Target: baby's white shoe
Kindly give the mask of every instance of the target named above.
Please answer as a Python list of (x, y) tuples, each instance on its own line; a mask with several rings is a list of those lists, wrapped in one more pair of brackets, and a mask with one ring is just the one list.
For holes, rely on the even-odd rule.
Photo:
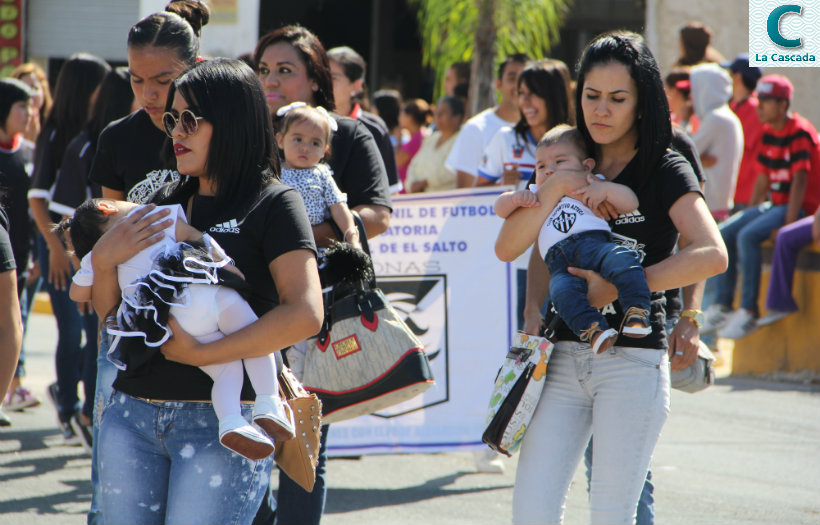
[(289, 440), (295, 437), (295, 428), (292, 410), (279, 396), (269, 395), (257, 395), (253, 412), (253, 421), (258, 425), (273, 439), (280, 442)]
[(251, 460), (261, 460), (271, 455), (275, 450), (274, 445), (268, 438), (251, 425), (240, 414), (232, 414), (220, 420), (219, 427), (219, 439), (221, 444), (227, 448)]

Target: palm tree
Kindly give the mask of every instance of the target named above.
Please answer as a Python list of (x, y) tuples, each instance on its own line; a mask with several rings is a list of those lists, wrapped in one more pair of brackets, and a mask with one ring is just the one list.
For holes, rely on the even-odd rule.
[[(442, 79), (448, 67), (453, 63), (471, 60), (470, 108), (472, 115), (496, 103), (493, 83), (495, 66), (501, 57), (517, 52), (525, 53), (535, 58), (543, 58), (553, 44), (558, 41), (561, 21), (572, 0), (414, 0), (418, 7), (419, 28), (421, 33), (423, 58), (425, 65), (433, 68), (437, 80)], [(441, 81), (436, 81), (435, 96), (440, 95)]]

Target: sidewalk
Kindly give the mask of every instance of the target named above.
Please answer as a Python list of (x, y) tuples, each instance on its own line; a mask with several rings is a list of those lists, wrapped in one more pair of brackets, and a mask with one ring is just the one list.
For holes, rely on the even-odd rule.
[[(657, 524), (723, 524), (727, 525), (814, 524), (820, 523), (820, 392), (817, 387), (738, 378), (723, 378), (709, 390), (693, 395), (673, 391), (671, 412), (653, 461)], [(358, 460), (332, 459), (328, 464), (329, 490), (324, 524), (417, 524), (442, 523), (497, 524), (510, 522), (512, 494), (517, 457), (507, 460), (505, 474), (477, 474), (471, 453), (366, 456)], [(53, 317), (33, 313), (27, 340), (28, 356), (26, 385), (43, 400), (43, 405), (23, 413), (9, 412), (14, 426), (0, 430), (0, 524), (83, 524), (90, 495), (90, 458), (78, 447), (63, 446), (55, 425), (55, 414), (44, 391), (54, 376), (53, 348), (56, 335)], [(569, 493), (566, 516), (567, 524), (589, 523), (583, 468), (578, 469)]]

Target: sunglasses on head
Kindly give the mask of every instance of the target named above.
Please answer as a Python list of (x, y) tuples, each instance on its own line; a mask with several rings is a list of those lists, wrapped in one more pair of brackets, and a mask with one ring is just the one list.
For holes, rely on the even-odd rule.
[(180, 113), (178, 117), (171, 112), (165, 112), (162, 119), (165, 132), (169, 137), (173, 139), (173, 133), (177, 126), (177, 124), (180, 124), (183, 133), (189, 136), (195, 134), (198, 128), (198, 121), (204, 118), (195, 115), (190, 109), (185, 109)]

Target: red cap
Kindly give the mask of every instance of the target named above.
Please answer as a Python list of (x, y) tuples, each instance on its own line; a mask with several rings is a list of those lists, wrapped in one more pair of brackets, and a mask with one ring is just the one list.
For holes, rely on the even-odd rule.
[(690, 80), (686, 79), (682, 80), (680, 80), (675, 83), (675, 88), (681, 91), (690, 91), (691, 89), (691, 84)]
[(757, 84), (757, 92), (759, 98), (773, 98), (787, 100), (791, 100), (794, 89), (793, 85), (786, 77), (776, 74), (772, 74), (761, 77)]

